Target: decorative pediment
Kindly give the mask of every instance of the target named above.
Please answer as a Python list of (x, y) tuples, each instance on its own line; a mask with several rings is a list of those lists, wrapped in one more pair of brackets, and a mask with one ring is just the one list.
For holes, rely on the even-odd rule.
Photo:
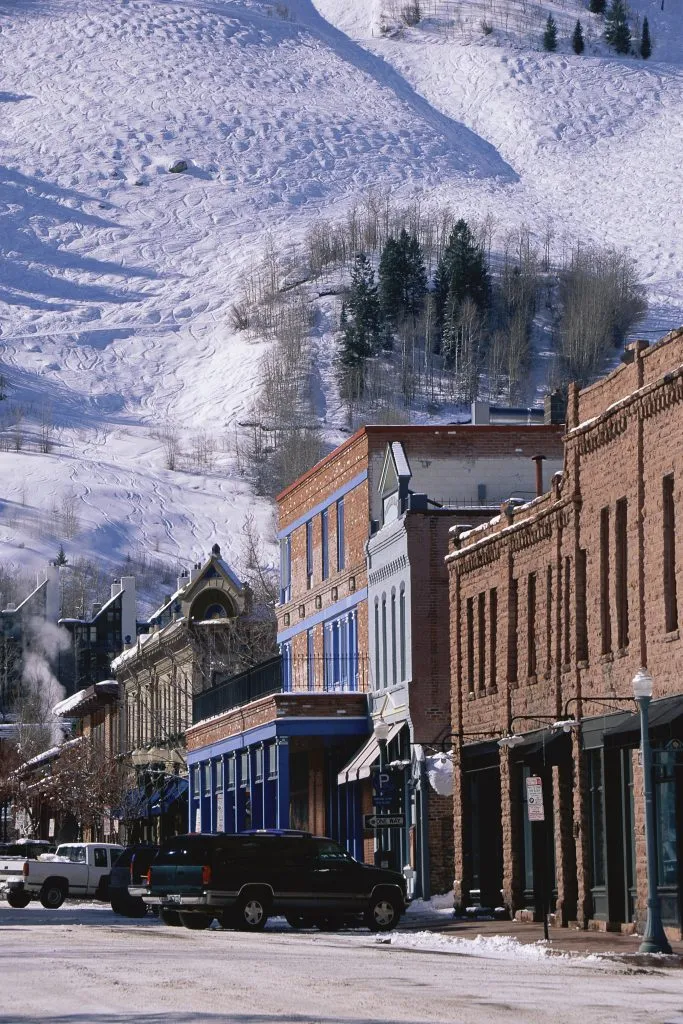
[(245, 585), (241, 582), (221, 555), (219, 546), (215, 544), (209, 559), (196, 573), (192, 581), (179, 595), (181, 615), (188, 620), (197, 622), (232, 618), (240, 614), (245, 610), (246, 591)]
[(382, 501), (383, 523), (385, 525), (397, 519), (400, 515), (407, 497), (411, 472), (402, 444), (398, 441), (386, 445), (384, 460), (378, 484), (378, 491)]

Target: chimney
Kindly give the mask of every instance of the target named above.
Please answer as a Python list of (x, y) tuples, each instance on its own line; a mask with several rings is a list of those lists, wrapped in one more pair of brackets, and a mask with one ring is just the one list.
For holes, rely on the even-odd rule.
[(114, 580), (111, 586), (110, 596), (113, 598), (114, 597), (121, 593), (122, 585), (120, 580)]
[[(136, 611), (136, 581), (134, 576), (126, 576), (121, 578), (119, 588), (123, 591), (121, 602), (121, 620), (122, 636), (125, 644), (127, 642), (131, 643), (135, 641), (137, 630)], [(128, 642), (126, 637), (131, 637)]]
[(190, 573), (190, 581), (193, 582), (196, 580), (200, 573), (201, 568), (201, 564), (197, 562), (193, 567)]
[(91, 619), (94, 619), (102, 609), (102, 603), (93, 603), (92, 608)]
[(177, 578), (177, 590), (183, 589), (190, 581), (190, 575), (187, 570), (183, 570), (181, 574)]
[(538, 454), (531, 457), (535, 464), (535, 477), (536, 497), (540, 496), (544, 493), (543, 484), (543, 471), (542, 464), (546, 456)]
[(490, 425), (490, 407), (489, 403), (481, 401), (473, 401), (471, 404), (471, 425)]
[(544, 422), (546, 425), (555, 424), (564, 424), (566, 421), (567, 409), (567, 401), (564, 392), (560, 389), (556, 389), (544, 397)]
[(46, 569), (46, 578), (47, 582), (46, 595), (45, 616), (46, 620), (56, 623), (59, 619), (61, 615), (61, 592), (59, 567), (53, 563), (49, 563)]

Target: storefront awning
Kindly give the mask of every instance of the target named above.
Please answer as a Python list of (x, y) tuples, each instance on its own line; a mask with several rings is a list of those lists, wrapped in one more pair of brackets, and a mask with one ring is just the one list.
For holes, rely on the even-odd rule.
[[(658, 738), (670, 738), (673, 734), (672, 728), (679, 719), (683, 719), (683, 696), (678, 695), (653, 701), (649, 708), (649, 729), (651, 736)], [(604, 732), (604, 739), (606, 744), (628, 745), (640, 743), (640, 717), (639, 712), (622, 716), (620, 722), (611, 724)]]
[(163, 788), (150, 799), (150, 812), (152, 816), (159, 816), (167, 812), (170, 808), (188, 789), (188, 781), (187, 777), (174, 777), (165, 784)]
[(551, 763), (555, 763), (564, 754), (569, 754), (571, 743), (569, 735), (563, 732), (546, 728), (530, 732), (523, 735), (522, 743), (517, 744), (514, 748), (514, 753), (520, 761), (538, 757)]
[[(379, 759), (379, 746), (377, 740), (373, 734), (338, 775), (338, 784), (342, 785), (351, 782), (370, 777), (372, 767)], [(387, 741), (387, 745), (395, 738), (406, 723), (402, 721), (391, 725)]]

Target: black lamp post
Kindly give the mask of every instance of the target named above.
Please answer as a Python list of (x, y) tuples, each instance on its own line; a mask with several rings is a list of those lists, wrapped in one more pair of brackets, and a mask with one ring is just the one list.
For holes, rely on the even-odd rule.
[(653, 681), (646, 669), (640, 668), (633, 680), (634, 697), (639, 707), (641, 731), (641, 752), (645, 809), (645, 825), (647, 880), (647, 916), (645, 930), (639, 952), (650, 953), (671, 953), (672, 951), (663, 929), (657, 887), (657, 873), (655, 835), (655, 823), (652, 778), (652, 760), (649, 736), (649, 705), (652, 699)]

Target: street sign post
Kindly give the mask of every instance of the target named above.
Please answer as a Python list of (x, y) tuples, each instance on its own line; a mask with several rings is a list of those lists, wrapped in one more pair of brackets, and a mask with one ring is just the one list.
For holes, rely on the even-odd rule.
[(364, 829), (371, 829), (395, 827), (405, 827), (405, 814), (363, 814)]
[(548, 926), (548, 917), (550, 906), (550, 876), (548, 860), (549, 838), (544, 810), (543, 789), (543, 779), (539, 776), (528, 776), (526, 780), (527, 814), (530, 823), (539, 823), (543, 833), (544, 860), (541, 869), (542, 874), (541, 891), (541, 896), (543, 903), (543, 915), (544, 937), (547, 941), (549, 937)]

